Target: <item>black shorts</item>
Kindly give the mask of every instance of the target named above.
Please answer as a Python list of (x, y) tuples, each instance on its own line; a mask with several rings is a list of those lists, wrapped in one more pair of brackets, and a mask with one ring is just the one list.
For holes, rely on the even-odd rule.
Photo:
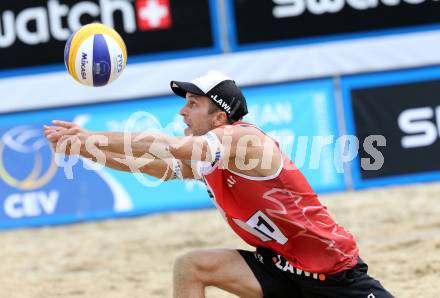
[(262, 287), (265, 298), (373, 298), (392, 298), (393, 296), (387, 291), (383, 287), (380, 282), (371, 277), (367, 274), (368, 266), (360, 258), (357, 265), (351, 269), (333, 275), (305, 272), (292, 266), (282, 257), (268, 249), (258, 248), (256, 252), (238, 250), (241, 255), (249, 266)]

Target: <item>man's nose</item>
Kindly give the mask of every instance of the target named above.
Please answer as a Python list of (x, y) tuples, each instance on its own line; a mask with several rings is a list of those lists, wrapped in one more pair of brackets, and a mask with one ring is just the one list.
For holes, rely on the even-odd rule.
[(186, 105), (182, 106), (182, 107), (179, 112), (180, 115), (183, 116), (187, 115)]

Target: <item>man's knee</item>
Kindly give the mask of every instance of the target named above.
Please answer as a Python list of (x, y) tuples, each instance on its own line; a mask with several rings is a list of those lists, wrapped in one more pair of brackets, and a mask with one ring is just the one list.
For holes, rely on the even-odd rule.
[(215, 258), (210, 257), (208, 252), (205, 250), (195, 250), (184, 254), (180, 256), (175, 260), (174, 267), (174, 274), (176, 278), (183, 279), (190, 279), (195, 280), (206, 283), (206, 278), (211, 272), (215, 271), (216, 265)]
[(175, 261), (174, 266), (174, 274), (179, 276), (182, 277), (190, 277), (194, 278), (198, 272), (199, 270), (198, 265), (197, 256), (195, 251), (190, 251), (192, 252), (189, 252), (179, 256)]

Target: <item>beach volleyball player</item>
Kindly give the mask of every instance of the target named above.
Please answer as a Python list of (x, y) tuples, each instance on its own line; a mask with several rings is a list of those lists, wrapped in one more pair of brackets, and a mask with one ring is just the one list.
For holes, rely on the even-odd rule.
[[(86, 150), (86, 141), (104, 152), (106, 157), (105, 165), (119, 170), (130, 171), (129, 162), (120, 162), (146, 155), (157, 157), (139, 168), (144, 173), (166, 179), (198, 179), (203, 180), (214, 203), (231, 228), (245, 241), (257, 250), (251, 251), (224, 249), (201, 249), (185, 254), (177, 259), (174, 266), (174, 297), (205, 297), (205, 286), (217, 287), (241, 297), (288, 297), (377, 298), (392, 297), (379, 282), (367, 274), (367, 265), (359, 258), (357, 245), (352, 235), (342, 227), (335, 223), (304, 177), (289, 159), (281, 153), (278, 144), (256, 126), (240, 121), (247, 112), (246, 100), (234, 81), (219, 72), (212, 71), (190, 82), (171, 81), (171, 88), (175, 94), (186, 99), (180, 113), (188, 127), (184, 137), (174, 137), (159, 133), (130, 133), (130, 149), (132, 156), (127, 156), (124, 150), (124, 132), (93, 132), (85, 130), (69, 122), (54, 121), (52, 126), (45, 126), (45, 135), (62, 154), (78, 154), (96, 161), (93, 154)], [(73, 147), (59, 145), (73, 143), (78, 144), (79, 152), (71, 152)], [(108, 141), (102, 142), (103, 136)]]

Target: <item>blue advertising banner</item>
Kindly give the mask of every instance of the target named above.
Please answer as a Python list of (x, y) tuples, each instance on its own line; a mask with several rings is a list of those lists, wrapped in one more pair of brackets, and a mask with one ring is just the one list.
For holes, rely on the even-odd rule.
[[(72, 121), (89, 130), (100, 131), (162, 131), (172, 135), (183, 135), (185, 125), (178, 113), (184, 101), (177, 97), (163, 97), (152, 99), (120, 102), (61, 109), (3, 115), (0, 120), (0, 213), (0, 228), (53, 224), (166, 211), (213, 207), (204, 185), (196, 181), (174, 181), (166, 182), (144, 175), (118, 171), (107, 168), (96, 168), (97, 165), (84, 159), (73, 156), (54, 159), (50, 146), (43, 135), (42, 126), (54, 119)], [(345, 188), (343, 171), (337, 147), (338, 134), (332, 80), (315, 81), (243, 88), (249, 104), (249, 115), (244, 119), (258, 126), (278, 140), (284, 153), (290, 156), (309, 180), (316, 192), (341, 190)]]
[(90, 171), (83, 168), (75, 168), (75, 175), (81, 175), (81, 179), (66, 179), (65, 174), (58, 166), (52, 157), (52, 152), (42, 133), (42, 123), (35, 123), (29, 124), (20, 124), (0, 128), (0, 199), (3, 207), (0, 211), (0, 227), (8, 227), (39, 224), (47, 221), (56, 222), (63, 222), (85, 218), (92, 214), (96, 216), (101, 212), (114, 212), (131, 210), (132, 206), (126, 194), (118, 183), (111, 177), (100, 172)]
[(44, 137), (42, 128), (43, 124), (50, 124), (51, 119), (61, 119), (74, 122), (89, 130), (111, 130), (122, 131), (127, 128), (127, 120), (136, 118), (129, 129), (135, 131), (158, 130), (177, 135), (183, 135), (184, 124), (178, 115), (178, 111), (183, 101), (175, 96), (138, 101), (27, 113), (6, 115), (0, 118), (0, 204), (4, 207), (0, 211), (0, 228), (63, 223), (84, 220), (184, 209), (204, 208), (212, 206), (203, 184), (196, 181), (172, 181), (162, 185), (161, 180), (105, 168), (94, 171), (96, 165), (84, 159), (71, 156), (55, 162), (49, 143)]
[[(440, 67), (425, 68), (345, 77), (341, 81), (344, 101), (347, 129), (347, 133), (356, 135), (359, 140), (359, 154), (351, 164), (354, 187), (361, 188), (394, 184), (401, 184), (436, 180), (440, 179), (440, 157), (437, 153), (440, 149), (440, 103), (438, 96), (440, 89)], [(372, 143), (367, 140), (377, 140)], [(374, 160), (375, 166), (370, 160)]]

